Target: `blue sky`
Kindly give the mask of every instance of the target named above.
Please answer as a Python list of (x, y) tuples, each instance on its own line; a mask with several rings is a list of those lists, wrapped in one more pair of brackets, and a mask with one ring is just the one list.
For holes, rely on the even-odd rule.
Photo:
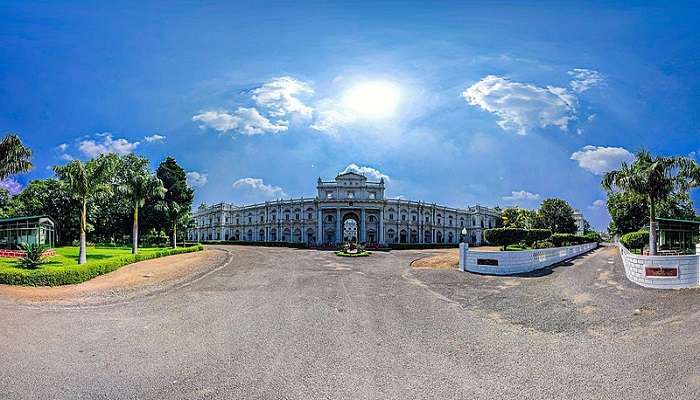
[(0, 21), (0, 132), (16, 132), (35, 150), (35, 171), (17, 178), (19, 184), (51, 175), (49, 166), (105, 152), (135, 153), (147, 156), (156, 164), (167, 155), (173, 155), (189, 173), (197, 192), (197, 201), (246, 203), (280, 197), (314, 196), (316, 177), (328, 179), (349, 168), (387, 179), (388, 195), (461, 207), (472, 204), (535, 207), (546, 197), (562, 197), (581, 210), (596, 228), (604, 228), (608, 221), (599, 184), (600, 175), (643, 146), (658, 154), (700, 154), (700, 61), (698, 4), (677, 3), (671, 8), (636, 1), (633, 6), (608, 2), (600, 4), (497, 2), (440, 3), (410, 2), (295, 2), (119, 3), (72, 2), (2, 2)]

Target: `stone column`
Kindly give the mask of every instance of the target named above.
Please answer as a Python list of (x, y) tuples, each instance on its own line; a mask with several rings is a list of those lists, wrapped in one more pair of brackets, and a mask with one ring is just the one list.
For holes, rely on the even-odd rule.
[(323, 225), (322, 216), (322, 210), (320, 206), (318, 206), (317, 213), (317, 224), (316, 241), (319, 245), (323, 244), (323, 228), (322, 223)]
[(361, 230), (358, 234), (359, 238), (359, 242), (361, 243), (366, 241), (366, 210), (363, 206), (363, 208), (361, 208), (361, 218), (360, 225), (358, 228)]
[(384, 214), (383, 205), (380, 209), (379, 221), (379, 225), (378, 242), (381, 244), (385, 244), (385, 240), (384, 235), (385, 235), (384, 230)]
[(335, 242), (338, 243), (342, 243), (343, 237), (342, 238), (343, 233), (341, 231), (341, 222), (340, 217), (341, 219), (340, 207), (336, 207), (336, 225)]

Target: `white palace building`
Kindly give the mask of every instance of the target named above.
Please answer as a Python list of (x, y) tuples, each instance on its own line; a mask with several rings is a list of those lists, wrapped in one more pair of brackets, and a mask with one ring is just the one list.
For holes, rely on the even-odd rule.
[(464, 208), (452, 208), (420, 201), (384, 198), (385, 186), (383, 178), (378, 182), (369, 182), (365, 176), (352, 172), (337, 175), (334, 181), (326, 182), (318, 178), (317, 197), (269, 201), (264, 203), (242, 206), (223, 203), (210, 206), (202, 204), (194, 214), (195, 227), (188, 231), (188, 239), (192, 241), (244, 241), (305, 243), (311, 245), (337, 244), (345, 241), (352, 240), (362, 243), (390, 244), (399, 243), (422, 244), (440, 244), (459, 243), (464, 227), (467, 233), (463, 240), (477, 246), (483, 242), (483, 229), (495, 227), (500, 214), (498, 210), (479, 206)]

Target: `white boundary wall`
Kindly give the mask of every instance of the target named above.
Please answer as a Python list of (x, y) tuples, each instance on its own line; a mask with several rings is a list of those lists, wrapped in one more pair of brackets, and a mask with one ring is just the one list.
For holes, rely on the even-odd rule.
[(506, 275), (530, 272), (539, 269), (544, 268), (587, 252), (598, 247), (598, 243), (588, 243), (580, 245), (533, 250), (515, 251), (479, 251), (469, 250), (468, 246), (460, 246), (460, 270), (465, 271), (497, 275)]
[[(630, 281), (644, 287), (659, 289), (669, 289), (692, 288), (700, 286), (700, 254), (693, 255), (671, 256), (647, 256), (637, 255), (632, 253), (620, 243), (618, 243), (625, 270), (625, 274)], [(647, 276), (647, 268), (675, 268), (677, 272), (677, 276)]]

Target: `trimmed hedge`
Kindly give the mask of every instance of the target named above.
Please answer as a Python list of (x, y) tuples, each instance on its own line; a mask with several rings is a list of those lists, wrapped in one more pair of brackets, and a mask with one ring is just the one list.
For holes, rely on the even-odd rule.
[(517, 228), (494, 228), (484, 230), (484, 239), (490, 244), (498, 246), (501, 246), (504, 251), (506, 250), (508, 245), (516, 244), (525, 241), (528, 236), (528, 230)]
[(554, 245), (555, 247), (559, 247), (575, 245), (588, 243), (595, 242), (590, 237), (578, 235), (562, 233), (556, 233), (551, 236), (550, 240)]
[(97, 261), (90, 261), (86, 264), (43, 268), (29, 270), (18, 268), (0, 270), (0, 283), (4, 284), (36, 286), (55, 286), (80, 283), (116, 270), (123, 266), (137, 262), (167, 256), (204, 250), (201, 243), (193, 246), (174, 249), (165, 249), (150, 253), (123, 256)]
[(533, 246), (535, 243), (549, 239), (552, 235), (552, 231), (548, 229), (531, 229), (526, 231), (526, 236), (525, 240), (529, 246)]
[(649, 230), (640, 231), (628, 233), (621, 236), (620, 240), (624, 246), (630, 249), (637, 249), (642, 250), (649, 242)]

